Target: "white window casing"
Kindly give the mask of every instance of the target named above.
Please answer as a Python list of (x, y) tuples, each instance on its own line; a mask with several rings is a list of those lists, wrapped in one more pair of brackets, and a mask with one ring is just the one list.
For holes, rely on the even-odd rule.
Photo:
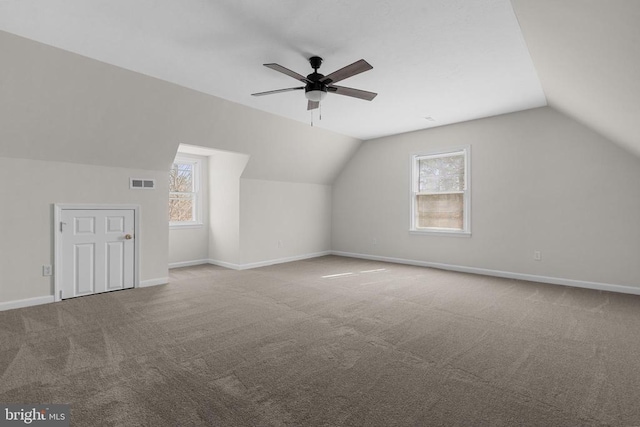
[(410, 215), (410, 232), (418, 234), (447, 235), (467, 237), (471, 235), (470, 219), (471, 217), (470, 146), (436, 152), (416, 154), (411, 156)]

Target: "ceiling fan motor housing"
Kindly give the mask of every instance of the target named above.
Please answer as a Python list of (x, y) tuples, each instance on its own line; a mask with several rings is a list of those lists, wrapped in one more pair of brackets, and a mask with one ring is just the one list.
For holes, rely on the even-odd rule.
[(327, 90), (327, 84), (320, 81), (320, 78), (324, 77), (323, 75), (315, 73), (306, 76), (309, 80), (305, 88), (305, 92), (313, 91), (318, 90), (326, 92)]

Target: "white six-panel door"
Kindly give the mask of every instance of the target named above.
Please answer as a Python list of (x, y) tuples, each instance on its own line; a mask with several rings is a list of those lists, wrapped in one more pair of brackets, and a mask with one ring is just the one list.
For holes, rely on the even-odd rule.
[(59, 288), (62, 292), (62, 299), (134, 287), (134, 217), (134, 210), (126, 209), (63, 209), (60, 216), (61, 244), (61, 264), (62, 272), (58, 276), (61, 280)]

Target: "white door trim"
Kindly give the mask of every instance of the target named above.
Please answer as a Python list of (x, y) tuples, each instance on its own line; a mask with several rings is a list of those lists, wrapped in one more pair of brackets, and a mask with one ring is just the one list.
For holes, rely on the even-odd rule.
[(61, 289), (60, 284), (62, 277), (62, 257), (60, 256), (62, 252), (62, 243), (60, 226), (62, 210), (134, 210), (134, 288), (140, 287), (139, 261), (140, 259), (140, 205), (120, 204), (78, 204), (56, 203), (54, 206), (54, 219), (53, 223), (54, 245), (54, 302), (61, 301)]

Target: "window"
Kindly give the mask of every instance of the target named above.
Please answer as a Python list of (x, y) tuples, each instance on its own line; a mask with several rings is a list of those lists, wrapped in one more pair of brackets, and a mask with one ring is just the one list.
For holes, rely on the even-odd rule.
[(469, 147), (453, 151), (422, 155), (413, 155), (412, 160), (412, 207), (411, 231), (429, 233), (470, 235), (470, 196), (469, 173)]
[(201, 163), (199, 159), (186, 157), (177, 156), (171, 167), (169, 177), (169, 220), (171, 226), (179, 226), (202, 225), (200, 203), (200, 175)]

